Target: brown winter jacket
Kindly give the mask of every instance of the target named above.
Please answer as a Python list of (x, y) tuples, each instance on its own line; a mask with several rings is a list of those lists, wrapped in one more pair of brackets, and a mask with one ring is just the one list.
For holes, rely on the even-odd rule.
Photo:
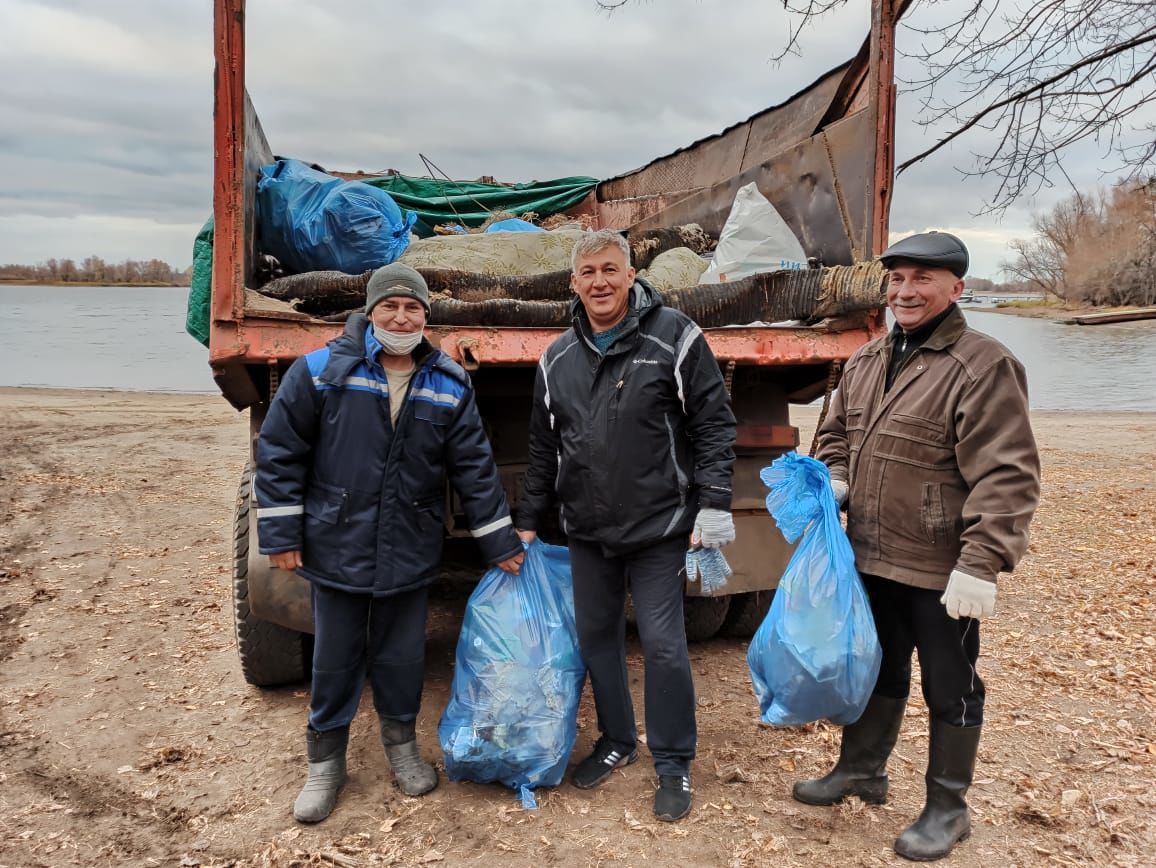
[(953, 310), (904, 364), (887, 394), (883, 392), (892, 345), (887, 335), (862, 347), (848, 362), (820, 434), (817, 457), (828, 465), (833, 478), (849, 481), (848, 531), (859, 571), (922, 588), (943, 589), (953, 568), (993, 582), (999, 572), (1011, 572), (1028, 546), (1028, 526), (1039, 501), (1039, 457), (1030, 424), (1025, 373), (1019, 361), (997, 341), (968, 327), (962, 311)]

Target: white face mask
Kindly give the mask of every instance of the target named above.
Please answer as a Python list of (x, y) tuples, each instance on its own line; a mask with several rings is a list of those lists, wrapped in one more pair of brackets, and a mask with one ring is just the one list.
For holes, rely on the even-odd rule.
[(373, 331), (375, 337), (381, 344), (385, 352), (390, 355), (401, 356), (410, 354), (422, 340), (424, 330), (419, 330), (411, 333), (393, 332), (374, 326)]

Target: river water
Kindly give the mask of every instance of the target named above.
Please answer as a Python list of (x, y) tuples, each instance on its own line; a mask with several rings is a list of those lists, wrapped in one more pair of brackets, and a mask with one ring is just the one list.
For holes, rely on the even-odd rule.
[[(0, 386), (32, 386), (202, 393), (216, 393), (207, 362), (207, 350), (184, 331), (187, 288), (73, 287), (35, 287), (0, 285)], [(1027, 369), (1032, 407), (1041, 409), (1156, 411), (1156, 320), (1118, 325), (1068, 326), (1046, 320), (999, 314), (969, 304), (963, 308), (972, 326), (1000, 340), (1019, 357)]]

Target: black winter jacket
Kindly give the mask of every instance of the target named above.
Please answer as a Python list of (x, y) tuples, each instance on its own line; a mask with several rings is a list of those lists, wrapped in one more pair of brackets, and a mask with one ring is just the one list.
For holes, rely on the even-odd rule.
[(601, 544), (607, 551), (622, 553), (691, 531), (698, 508), (730, 509), (735, 421), (719, 366), (698, 326), (682, 313), (664, 306), (660, 296), (641, 278), (634, 285), (625, 329), (603, 356), (596, 350), (585, 309), (577, 298), (572, 305), (573, 327), (551, 344), (538, 363), (530, 426), (530, 462), (516, 520), (520, 529), (538, 529), (555, 499), (560, 502), (563, 531), (577, 539)]
[(471, 530), (488, 562), (497, 564), (521, 551), (468, 376), (455, 362), (424, 340), (414, 353), (416, 369), (395, 431), (391, 423), (388, 384), (377, 356), (381, 348), (363, 314), (350, 318), (343, 336), (295, 361), (285, 375), (262, 426), (257, 446), (256, 491), (260, 551), (264, 554), (301, 550), (303, 562), (300, 574), (313, 582), (342, 590), (383, 596), (413, 589), (434, 581), (440, 564), (445, 524), (447, 474), (457, 492)]

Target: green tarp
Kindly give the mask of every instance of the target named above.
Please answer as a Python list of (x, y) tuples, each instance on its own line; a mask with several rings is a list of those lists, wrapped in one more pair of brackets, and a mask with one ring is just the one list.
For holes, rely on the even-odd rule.
[[(542, 218), (561, 212), (581, 202), (599, 183), (596, 178), (581, 176), (508, 185), (461, 181), (447, 181), (392, 175), (365, 179), (363, 182), (387, 191), (402, 209), (417, 212), (418, 219), (413, 232), (422, 237), (430, 237), (436, 224), (458, 223), (475, 228), (497, 211), (520, 215), (531, 212)], [(193, 268), (186, 320), (186, 331), (207, 347), (209, 336), (213, 230), (213, 221), (211, 217), (195, 238), (193, 252)]]
[(402, 209), (416, 212), (419, 219), (413, 230), (421, 237), (430, 237), (436, 224), (459, 223), (468, 227), (480, 226), (493, 212), (508, 212), (519, 216), (533, 211), (540, 219), (560, 212), (581, 202), (598, 184), (598, 180), (592, 177), (578, 176), (546, 181), (508, 185), (417, 178), (401, 175), (364, 179), (366, 183), (388, 192)]
[(186, 318), (186, 331), (206, 347), (209, 345), (209, 331), (211, 295), (213, 241), (213, 221), (211, 217), (204, 225), (194, 240), (192, 271)]

